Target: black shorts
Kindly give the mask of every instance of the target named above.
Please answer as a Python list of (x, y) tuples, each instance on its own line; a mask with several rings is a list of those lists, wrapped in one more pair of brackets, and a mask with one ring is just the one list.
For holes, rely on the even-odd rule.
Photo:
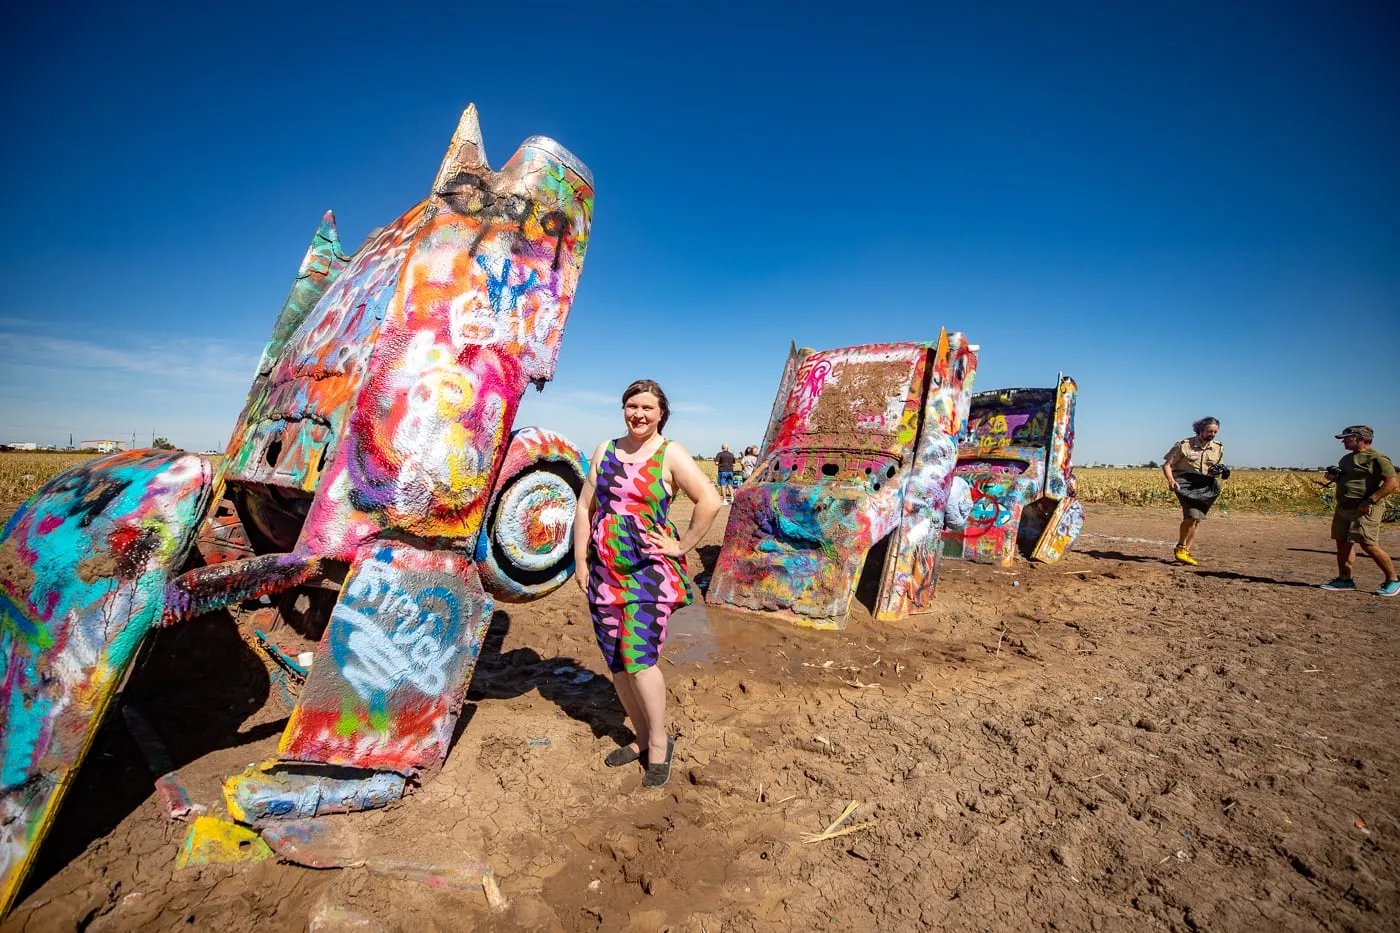
[(1203, 520), (1221, 492), (1220, 484), (1216, 478), (1197, 472), (1189, 471), (1175, 474), (1177, 485), (1176, 495), (1182, 507), (1184, 519)]

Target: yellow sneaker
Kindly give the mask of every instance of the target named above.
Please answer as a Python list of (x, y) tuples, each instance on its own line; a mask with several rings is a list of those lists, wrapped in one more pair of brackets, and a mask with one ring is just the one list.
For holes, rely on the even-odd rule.
[(1193, 558), (1186, 547), (1179, 545), (1175, 548), (1174, 555), (1176, 560), (1181, 563), (1193, 566), (1197, 566), (1199, 562)]

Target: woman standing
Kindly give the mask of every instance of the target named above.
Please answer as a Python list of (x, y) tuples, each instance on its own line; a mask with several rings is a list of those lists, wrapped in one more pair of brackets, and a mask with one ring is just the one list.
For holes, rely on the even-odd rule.
[[(721, 507), (719, 495), (685, 448), (661, 435), (669, 416), (669, 404), (660, 386), (652, 380), (637, 380), (621, 396), (627, 435), (600, 445), (592, 458), (589, 476), (578, 500), (574, 537), (576, 576), (589, 602), (596, 636), (622, 705), (635, 730), (636, 742), (610, 752), (604, 763), (614, 768), (640, 759), (646, 767), (642, 786), (659, 787), (669, 780), (673, 745), (666, 732), (666, 687), (658, 665), (672, 611), (693, 601), (683, 556), (700, 543)], [(695, 503), (691, 523), (682, 537), (667, 516), (677, 486)]]
[(1218, 479), (1229, 479), (1230, 472), (1223, 464), (1223, 447), (1216, 439), (1220, 424), (1217, 418), (1205, 417), (1193, 423), (1194, 436), (1178, 441), (1164, 454), (1162, 469), (1170, 488), (1176, 495), (1184, 511), (1174, 556), (1178, 562), (1194, 566), (1200, 563), (1189, 553), (1199, 525), (1221, 492)]

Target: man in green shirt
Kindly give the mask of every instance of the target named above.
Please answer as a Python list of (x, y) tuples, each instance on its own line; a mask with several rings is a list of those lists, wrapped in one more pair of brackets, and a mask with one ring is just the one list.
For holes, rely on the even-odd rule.
[(1353, 545), (1357, 545), (1376, 562), (1387, 578), (1373, 595), (1385, 597), (1400, 595), (1400, 583), (1390, 556), (1380, 545), (1381, 522), (1385, 511), (1383, 500), (1400, 486), (1400, 479), (1390, 458), (1372, 448), (1374, 431), (1366, 425), (1353, 425), (1336, 436), (1350, 453), (1342, 457), (1337, 467), (1327, 469), (1327, 476), (1336, 481), (1337, 497), (1331, 532), (1337, 546), (1338, 577), (1320, 587), (1332, 591), (1347, 591), (1357, 589), (1352, 577)]

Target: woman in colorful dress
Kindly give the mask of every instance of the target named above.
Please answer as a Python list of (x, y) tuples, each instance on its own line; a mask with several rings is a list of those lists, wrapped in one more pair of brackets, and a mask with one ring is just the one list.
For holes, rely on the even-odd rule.
[[(669, 778), (674, 743), (666, 733), (666, 690), (659, 662), (671, 612), (693, 601), (683, 556), (699, 544), (722, 506), (718, 494), (685, 448), (661, 435), (669, 417), (669, 406), (662, 388), (652, 380), (637, 380), (621, 396), (627, 435), (601, 444), (592, 457), (588, 479), (579, 498), (574, 537), (576, 577), (589, 602), (596, 637), (610, 671), (622, 705), (635, 730), (636, 742), (610, 752), (604, 762), (613, 768), (641, 760), (646, 769), (642, 782), (645, 787), (662, 787)], [(686, 534), (680, 535), (667, 516), (675, 489), (682, 489), (695, 505)]]

